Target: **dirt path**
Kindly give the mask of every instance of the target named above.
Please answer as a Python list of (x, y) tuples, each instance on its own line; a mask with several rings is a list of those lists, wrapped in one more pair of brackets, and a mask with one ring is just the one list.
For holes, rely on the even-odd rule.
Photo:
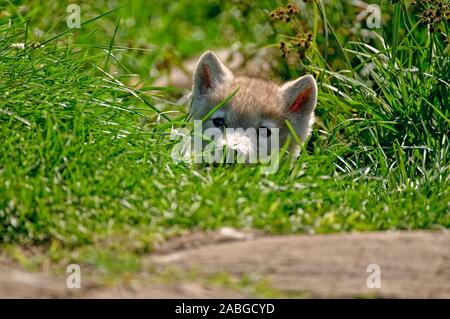
[[(222, 271), (238, 276), (249, 274), (269, 276), (274, 288), (287, 292), (304, 292), (315, 297), (349, 297), (364, 296), (430, 298), (450, 298), (450, 231), (430, 232), (383, 232), (322, 235), (262, 237), (252, 240), (212, 245), (151, 257), (148, 262), (160, 265), (175, 265), (183, 269), (198, 268), (203, 274), (211, 274)], [(378, 264), (381, 270), (381, 289), (371, 289), (367, 288), (367, 267), (371, 264)]]
[(83, 280), (81, 289), (68, 289), (66, 285), (66, 278), (62, 277), (55, 277), (40, 273), (31, 273), (6, 267), (0, 268), (0, 299), (9, 298), (221, 298), (225, 296), (232, 298), (246, 298), (250, 297), (249, 295), (220, 287), (207, 285), (200, 283), (186, 281), (170, 283), (155, 283), (144, 279), (140, 285), (136, 283), (111, 287), (107, 287), (97, 284), (91, 280), (87, 281)]
[[(153, 268), (163, 270), (169, 267), (188, 271), (194, 268), (203, 276), (224, 272), (237, 277), (248, 275), (269, 278), (273, 288), (285, 293), (302, 293), (307, 296), (316, 297), (359, 297), (363, 296), (429, 298), (450, 298), (450, 231), (427, 232), (423, 231), (407, 232), (384, 232), (320, 235), (282, 236), (260, 236), (253, 234), (247, 234), (228, 229), (224, 232), (210, 233), (195, 233), (171, 240), (154, 254), (143, 259), (143, 269)], [(93, 281), (83, 282), (83, 289), (67, 289), (65, 283), (65, 278), (57, 278), (44, 274), (23, 272), (0, 264), (0, 298), (24, 297), (39, 298), (65, 297), (100, 298), (237, 298), (253, 297), (245, 293), (193, 280), (166, 283), (157, 283), (149, 281), (146, 273), (137, 274), (135, 282), (126, 286), (107, 287), (97, 284)], [(368, 264), (378, 264), (381, 270), (381, 289), (369, 289), (366, 282), (368, 275), (367, 268)]]

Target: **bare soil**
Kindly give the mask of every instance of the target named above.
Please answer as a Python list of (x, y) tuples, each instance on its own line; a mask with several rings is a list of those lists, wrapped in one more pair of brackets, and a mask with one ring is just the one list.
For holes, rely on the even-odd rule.
[[(264, 236), (258, 233), (247, 233), (227, 228), (217, 232), (191, 233), (171, 240), (157, 249), (155, 253), (143, 258), (142, 270), (153, 268), (157, 271), (169, 268), (187, 272), (195, 268), (199, 274), (200, 280), (189, 279), (166, 282), (156, 282), (148, 280), (149, 275), (144, 271), (136, 276), (132, 283), (112, 286), (106, 286), (91, 279), (83, 283), (81, 289), (67, 289), (66, 278), (53, 276), (43, 273), (30, 273), (4, 262), (0, 263), (0, 298), (185, 298), (239, 298), (254, 297), (248, 293), (214, 285), (200, 279), (210, 275), (225, 272), (237, 278), (248, 275), (269, 280), (273, 288), (288, 295), (302, 294), (311, 297), (333, 297), (430, 298), (450, 298), (450, 232), (446, 230), (437, 231), (372, 232), (320, 235)], [(366, 271), (369, 264), (379, 265), (381, 273), (381, 288), (367, 288), (367, 277), (372, 274)]]

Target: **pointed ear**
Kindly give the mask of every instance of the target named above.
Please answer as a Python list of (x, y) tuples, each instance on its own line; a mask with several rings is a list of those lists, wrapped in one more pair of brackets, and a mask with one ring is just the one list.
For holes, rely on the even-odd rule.
[(313, 76), (309, 75), (304, 75), (306, 76), (301, 77), (296, 80), (285, 83), (279, 90), (280, 95), (285, 104), (286, 112), (294, 115), (301, 116), (307, 116), (312, 114), (314, 110), (317, 103), (317, 85), (315, 80)]
[(211, 89), (215, 88), (218, 85), (226, 81), (229, 81), (233, 79), (233, 74), (226, 66), (222, 64), (218, 57), (211, 51), (206, 51), (199, 59), (196, 66), (194, 74), (193, 83), (193, 89), (192, 91), (194, 96), (207, 95)]

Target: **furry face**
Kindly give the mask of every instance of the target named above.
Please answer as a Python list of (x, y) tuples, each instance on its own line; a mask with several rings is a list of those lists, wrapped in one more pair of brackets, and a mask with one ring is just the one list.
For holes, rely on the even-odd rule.
[[(274, 83), (255, 78), (251, 78), (243, 76), (235, 76), (218, 58), (214, 53), (207, 51), (200, 58), (195, 69), (192, 93), (192, 102), (190, 113), (194, 120), (202, 119), (217, 105), (224, 100), (238, 88), (237, 94), (221, 108), (213, 113), (203, 124), (203, 130), (213, 127), (226, 128), (241, 128), (245, 130), (249, 128), (266, 128), (269, 136), (271, 128), (279, 128), (279, 145), (284, 145), (287, 137), (291, 133), (286, 124), (286, 119), (290, 122), (301, 141), (305, 141), (310, 133), (314, 118), (314, 111), (317, 100), (317, 87), (314, 78), (309, 74), (280, 86)], [(291, 139), (293, 145), (295, 140)]]

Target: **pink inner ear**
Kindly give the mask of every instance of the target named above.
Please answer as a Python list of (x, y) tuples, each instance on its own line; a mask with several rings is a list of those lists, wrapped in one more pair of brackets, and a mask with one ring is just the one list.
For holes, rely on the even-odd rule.
[(209, 69), (207, 65), (203, 65), (202, 70), (203, 81), (202, 86), (203, 91), (205, 91), (210, 88), (211, 88), (211, 77)]
[(289, 110), (290, 112), (294, 113), (299, 111), (302, 107), (304, 103), (309, 97), (311, 93), (311, 88), (307, 88), (301, 93), (297, 96), (294, 102), (291, 106)]

